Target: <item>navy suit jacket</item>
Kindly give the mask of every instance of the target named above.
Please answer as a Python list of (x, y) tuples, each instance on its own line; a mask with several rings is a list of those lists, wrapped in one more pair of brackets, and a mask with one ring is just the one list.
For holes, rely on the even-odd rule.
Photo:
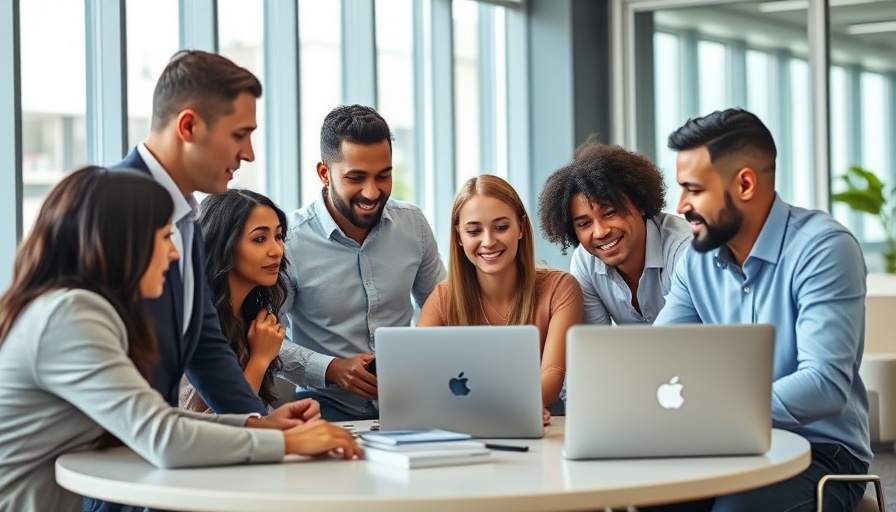
[[(178, 407), (180, 378), (185, 374), (208, 406), (217, 413), (267, 413), (266, 407), (249, 385), (234, 352), (222, 332), (206, 276), (205, 249), (201, 231), (198, 224), (193, 231), (192, 260), (194, 287), (194, 301), (190, 324), (183, 335), (183, 310), (184, 292), (183, 281), (177, 261), (172, 262), (167, 274), (162, 297), (145, 301), (155, 326), (160, 358), (152, 373), (152, 386), (161, 393), (171, 405)], [(115, 168), (133, 169), (149, 174), (148, 167), (135, 148)]]

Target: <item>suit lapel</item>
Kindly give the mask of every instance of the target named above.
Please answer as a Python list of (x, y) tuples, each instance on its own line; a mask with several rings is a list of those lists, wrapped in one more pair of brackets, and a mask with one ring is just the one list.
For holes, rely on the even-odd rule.
[(171, 296), (173, 308), (173, 314), (176, 321), (177, 332), (179, 340), (183, 335), (183, 302), (184, 288), (183, 277), (180, 272), (178, 261), (177, 259), (170, 264), (168, 272), (168, 276), (172, 291)]

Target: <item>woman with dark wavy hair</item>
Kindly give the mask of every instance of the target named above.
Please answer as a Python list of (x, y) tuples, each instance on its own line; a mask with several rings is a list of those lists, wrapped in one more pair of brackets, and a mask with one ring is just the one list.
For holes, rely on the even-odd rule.
[(313, 455), (335, 450), (347, 459), (361, 454), (347, 430), (318, 419), (319, 411), (316, 402), (293, 402), (260, 419), (245, 415), (198, 416), (172, 407), (147, 382), (159, 353), (143, 300), (161, 297), (167, 269), (179, 255), (171, 242), (173, 202), (167, 191), (147, 176), (127, 171), (88, 167), (70, 173), (48, 195), (32, 229), (17, 251), (12, 285), (0, 298), (0, 510), (81, 511), (81, 498), (56, 484), (53, 461), (61, 454), (124, 443), (154, 465), (168, 468), (282, 461), (284, 453)]
[[(274, 389), (274, 372), (278, 365), (278, 352), (284, 336), (284, 328), (278, 323), (276, 314), (286, 299), (286, 268), (288, 263), (284, 257), (283, 238), (287, 226), (286, 215), (267, 196), (248, 190), (232, 189), (221, 195), (209, 196), (202, 202), (199, 222), (205, 242), (206, 266), (214, 303), (219, 316), (223, 332), (237, 356), (247, 380), (262, 400), (269, 406), (277, 399)], [(204, 412), (210, 410), (186, 379), (181, 389), (181, 408)]]

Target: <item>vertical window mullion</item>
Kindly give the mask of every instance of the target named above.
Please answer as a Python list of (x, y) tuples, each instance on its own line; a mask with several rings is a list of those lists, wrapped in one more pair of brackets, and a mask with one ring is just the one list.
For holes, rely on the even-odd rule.
[(699, 99), (700, 95), (699, 82), (698, 38), (696, 32), (692, 30), (681, 31), (679, 38), (680, 62), (680, 80), (681, 102), (680, 111), (682, 120), (702, 115), (699, 111)]
[(297, 2), (285, 2), (265, 1), (263, 5), (264, 27), (263, 49), (264, 57), (264, 91), (262, 99), (266, 106), (266, 126), (267, 156), (266, 183), (270, 197), (285, 211), (291, 211), (301, 206), (301, 172), (308, 172), (301, 167), (300, 104), (298, 13)]
[(127, 150), (127, 113), (125, 7), (125, 0), (85, 0), (87, 85), (86, 91), (87, 113), (87, 158), (89, 162), (105, 165), (113, 165), (121, 160)]
[(20, 32), (19, 0), (0, 0), (0, 76), (10, 77), (0, 81), (0, 160), (0, 168), (12, 170), (0, 173), (0, 202), (5, 210), (0, 217), (0, 236), (8, 242), (0, 245), (0, 289), (6, 289), (11, 279), (16, 249), (22, 234), (22, 203), (23, 195), (22, 162), (21, 69), (20, 63), (21, 53), (19, 36)]
[(197, 49), (216, 53), (218, 49), (218, 31), (217, 0), (180, 0), (180, 48), (185, 49)]
[(747, 102), (747, 92), (746, 85), (747, 81), (746, 60), (746, 43), (743, 41), (731, 41), (726, 44), (728, 52), (728, 60), (727, 58), (729, 80), (728, 81), (729, 88), (728, 95), (730, 105), (746, 106)]
[(478, 8), (478, 71), (480, 142), (480, 154), (479, 173), (497, 174), (496, 156), (497, 142), (496, 138), (495, 85), (496, 76), (495, 53), (494, 7), (482, 3)]
[[(846, 100), (848, 106), (846, 110), (847, 122), (846, 136), (847, 140), (842, 141), (846, 146), (847, 160), (850, 165), (861, 164), (863, 159), (861, 143), (863, 135), (861, 87), (861, 68), (855, 65), (845, 66), (846, 78)], [(848, 216), (848, 224), (854, 235), (860, 240), (864, 240), (864, 225), (863, 220), (864, 214), (850, 209)], [(833, 169), (832, 173), (834, 178), (845, 173), (848, 169)]]
[(447, 251), (450, 220), (443, 212), (450, 212), (455, 188), (455, 157), (454, 120), (452, 7), (450, 0), (423, 0), (414, 4), (414, 40), (415, 99), (417, 103), (415, 125), (418, 136), (417, 141), (418, 175), (423, 194), (418, 194), (423, 210), (432, 223), (436, 239), (443, 252)]
[(342, 0), (342, 7), (341, 11), (343, 44), (341, 61), (343, 87), (342, 85), (343, 102), (347, 104), (360, 104), (376, 108), (377, 102), (375, 14), (373, 0)]

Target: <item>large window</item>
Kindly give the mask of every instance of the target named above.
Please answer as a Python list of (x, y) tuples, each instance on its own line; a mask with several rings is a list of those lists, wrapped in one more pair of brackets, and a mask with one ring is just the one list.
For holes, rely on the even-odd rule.
[(23, 233), (28, 232), (47, 193), (70, 170), (85, 163), (86, 159), (86, 72), (85, 49), (85, 11), (83, 2), (64, 0), (31, 0), (20, 2), (20, 13), (23, 180), (23, 200), (22, 205)]
[(479, 46), (479, 4), (472, 0), (456, 0), (452, 3), (453, 19), (455, 133), (455, 158), (457, 187), (471, 177), (482, 173), (480, 155), (482, 136), (480, 132), (480, 106)]
[(161, 73), (173, 55), (179, 48), (179, 36), (178, 27), (179, 21), (178, 0), (129, 0), (125, 5), (127, 44), (127, 67), (128, 135), (129, 148), (145, 140), (150, 129), (152, 110), (152, 99), (155, 85)]
[(377, 110), (389, 124), (395, 138), (393, 142), (393, 184), (392, 197), (415, 203), (415, 173), (423, 171), (415, 168), (415, 103), (413, 61), (413, 0), (379, 0), (375, 5), (377, 60)]
[(755, 1), (733, 4), (658, 10), (653, 13), (655, 30), (652, 36), (654, 58), (652, 91), (654, 98), (653, 126), (637, 126), (638, 131), (652, 127), (654, 147), (637, 149), (656, 156), (657, 163), (663, 169), (668, 189), (667, 200), (670, 209), (678, 203), (679, 189), (675, 179), (675, 153), (666, 148), (668, 135), (690, 118), (732, 107), (744, 107), (758, 115), (772, 132), (779, 148), (777, 183), (778, 191), (785, 200), (804, 207), (814, 207), (814, 168), (812, 164), (810, 88), (806, 49), (805, 19), (791, 16), (789, 26), (764, 16)]
[[(896, 138), (896, 107), (894, 93), (896, 89), (896, 38), (891, 28), (876, 22), (891, 18), (896, 11), (896, 1), (881, 1), (862, 5), (832, 5), (831, 10), (831, 65), (830, 72), (831, 136), (831, 191), (836, 192), (842, 191), (843, 183), (840, 177), (846, 173), (850, 166), (857, 165), (874, 172), (885, 184), (885, 192), (891, 191), (896, 183), (896, 148), (893, 143)], [(868, 269), (873, 272), (883, 271), (883, 260), (878, 254), (884, 247), (885, 235), (877, 218), (871, 215), (851, 211), (844, 204), (834, 203), (833, 210), (834, 216), (854, 232), (864, 247)]]
[(341, 9), (339, 0), (299, 0), (298, 5), (301, 115), (300, 120), (301, 144), (301, 168), (294, 170), (281, 169), (275, 172), (299, 172), (301, 177), (302, 205), (307, 204), (319, 197), (322, 185), (316, 174), (316, 165), (320, 158), (320, 128), (325, 117), (333, 108), (341, 104), (342, 93), (341, 82)]
[[(254, 73), (260, 80), (264, 81), (264, 61), (263, 42), (264, 38), (262, 0), (218, 0), (218, 16), (219, 52), (230, 59)], [(257, 103), (257, 128), (251, 137), (255, 158), (255, 162), (243, 162), (228, 186), (234, 188), (246, 188), (262, 193), (266, 193), (265, 131), (265, 102), (260, 99)]]
[[(152, 94), (161, 72), (181, 46), (181, 38), (199, 34), (195, 44), (210, 45), (209, 34), (218, 34), (218, 52), (257, 74), (267, 91), (289, 95), (291, 68), (284, 76), (264, 67), (294, 64), (264, 61), (279, 49), (298, 41), (298, 119), (277, 118), (277, 148), (293, 147), (276, 155), (266, 154), (266, 120), (274, 120), (266, 100), (258, 103), (258, 129), (253, 136), (256, 162), (243, 164), (230, 185), (278, 196), (290, 205), (306, 205), (318, 198), (322, 186), (315, 169), (320, 156), (319, 133), (324, 116), (358, 91), (343, 91), (344, 27), (357, 21), (375, 23), (375, 66), (362, 66), (351, 79), (376, 82), (376, 107), (389, 122), (393, 132), (394, 198), (415, 202), (426, 211), (440, 236), (449, 231), (439, 224), (460, 182), (484, 172), (507, 176), (511, 142), (516, 145), (513, 158), (527, 160), (525, 141), (508, 139), (508, 113), (514, 117), (515, 128), (523, 134), (530, 111), (524, 81), (528, 79), (526, 9), (513, 3), (464, 0), (421, 2), (414, 0), (375, 0), (375, 16), (343, 20), (345, 0), (295, 0), (298, 34), (291, 24), (263, 18), (267, 13), (276, 16), (275, 0), (218, 0), (195, 10), (189, 0), (129, 0), (97, 11), (100, 23), (88, 25), (84, 0), (12, 0), (20, 11), (21, 76), (13, 76), (13, 66), (0, 62), (0, 80), (21, 80), (22, 114), (21, 139), (0, 143), (5, 154), (13, 154), (17, 143), (23, 148), (22, 217), (27, 232), (47, 192), (70, 170), (86, 163), (89, 147), (108, 148), (93, 138), (125, 131), (125, 145), (132, 147), (145, 140), (151, 128)], [(99, 57), (96, 79), (105, 87), (117, 87), (123, 74), (126, 104), (102, 103), (97, 110), (97, 125), (87, 132), (88, 62), (87, 45), (120, 32), (124, 34), (124, 59)], [(3, 236), (16, 237), (18, 228), (2, 225)], [(524, 199), (532, 211), (533, 192), (523, 189)], [(282, 193), (266, 189), (269, 183), (282, 183)], [(282, 177), (298, 178), (301, 194), (296, 194), (293, 181)], [(282, 160), (288, 168), (272, 168), (271, 163)], [(9, 251), (0, 253), (0, 263), (12, 257)], [(122, 27), (113, 15), (123, 9)], [(116, 149), (97, 158), (113, 159)], [(190, 19), (181, 18), (187, 7)], [(515, 108), (509, 112), (509, 96)], [(291, 161), (296, 152), (300, 162)]]
[(481, 174), (494, 174), (507, 177), (507, 88), (506, 7), (469, 0), (455, 0), (452, 4), (453, 30), (453, 70), (454, 74), (456, 183), (458, 187), (470, 177)]

